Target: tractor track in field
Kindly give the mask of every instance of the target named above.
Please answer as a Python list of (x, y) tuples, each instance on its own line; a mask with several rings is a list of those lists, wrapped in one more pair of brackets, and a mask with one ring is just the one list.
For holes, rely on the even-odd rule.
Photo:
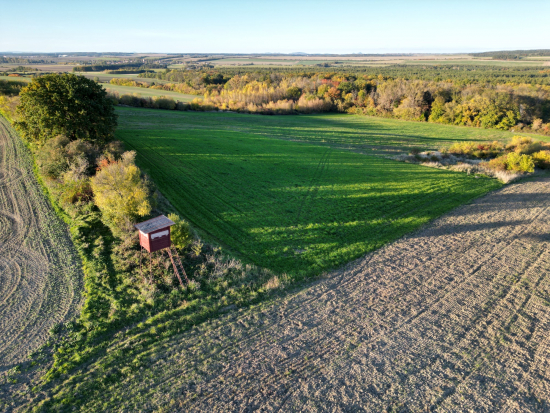
[[(198, 208), (208, 212), (211, 218), (215, 218), (216, 215), (211, 206), (206, 203), (199, 201), (195, 196), (189, 200)], [(227, 231), (228, 234), (238, 234), (241, 236), (245, 235), (242, 229), (235, 225), (226, 222), (226, 225), (230, 227), (232, 231)], [(242, 212), (239, 208), (227, 202), (221, 197), (215, 194), (213, 194), (217, 200), (232, 210)], [(218, 237), (203, 229), (202, 230), (214, 239), (216, 239), (218, 243), (227, 247), (225, 243), (221, 242)], [(203, 173), (202, 175), (220, 184), (222, 183), (217, 180), (210, 174), (208, 175)], [(239, 238), (239, 237), (232, 236), (236, 243), (243, 245)], [(197, 228), (202, 226), (198, 223), (194, 222), (190, 220)], [(168, 177), (162, 170), (161, 168), (157, 168), (159, 172)], [(139, 154), (145, 159), (149, 159), (148, 155)], [(154, 147), (148, 149), (153, 153), (155, 153)], [(197, 169), (193, 169), (195, 173), (201, 173)], [(174, 165), (170, 160), (165, 161)], [(133, 146), (129, 145), (134, 151), (135, 149)], [(153, 161), (150, 165), (154, 165)]]
[[(68, 233), (66, 225), (58, 218), (34, 176), (31, 155), (15, 132), (4, 119), (0, 116), (0, 376), (13, 367), (27, 360), (27, 355), (42, 345), (48, 338), (50, 329), (58, 323), (67, 321), (76, 315), (80, 306), (83, 278), (80, 261)], [(3, 395), (6, 389), (0, 386), (0, 400)], [(6, 405), (0, 405), (0, 410), (10, 404)]]
[(304, 212), (304, 207), (307, 215), (307, 207), (311, 202), (311, 200), (315, 199), (319, 191), (319, 181), (328, 166), (329, 162), (329, 158), (331, 154), (331, 150), (329, 147), (323, 154), (314, 172), (309, 186), (300, 205), (299, 210), (297, 214), (296, 221), (296, 225), (299, 225), (301, 218)]
[(457, 209), (409, 235), (331, 273), (302, 290), (291, 293), (255, 309), (243, 310), (224, 315), (170, 339), (152, 353), (145, 383), (136, 379), (124, 382), (122, 408), (155, 411), (167, 408), (171, 411), (216, 412), (236, 411), (299, 412), (398, 411), (550, 412), (550, 206), (550, 177), (540, 177), (504, 187)]

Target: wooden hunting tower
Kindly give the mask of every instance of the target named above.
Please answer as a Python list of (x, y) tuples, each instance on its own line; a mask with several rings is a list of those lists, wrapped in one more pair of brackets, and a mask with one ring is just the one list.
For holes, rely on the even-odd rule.
[(171, 234), (170, 227), (176, 224), (164, 215), (162, 215), (155, 218), (136, 224), (135, 227), (139, 232), (140, 250), (140, 274), (141, 272), (141, 257), (143, 249), (150, 253), (150, 282), (152, 282), (152, 253), (159, 251), (166, 251), (173, 265), (174, 271), (177, 276), (180, 283), (183, 287), (180, 272), (188, 283), (188, 280), (183, 266), (175, 248), (172, 247), (171, 240)]
[(135, 225), (135, 226), (139, 231), (139, 238), (141, 246), (151, 253), (171, 246), (170, 227), (175, 224), (172, 220), (163, 215), (143, 222)]

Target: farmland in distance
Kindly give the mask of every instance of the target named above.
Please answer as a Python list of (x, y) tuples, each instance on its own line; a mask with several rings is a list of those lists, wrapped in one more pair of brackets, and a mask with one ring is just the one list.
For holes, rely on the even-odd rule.
[[(118, 111), (120, 125), (116, 136), (138, 153), (137, 161), (150, 175), (160, 190), (184, 217), (211, 239), (227, 247), (238, 256), (263, 267), (297, 276), (315, 274), (341, 265), (398, 238), (447, 211), (500, 186), (495, 180), (397, 162), (381, 157), (341, 148), (348, 138), (351, 149), (361, 146), (366, 153), (370, 144), (377, 154), (384, 135), (383, 121), (357, 117), (323, 117), (330, 122), (320, 124), (317, 116), (286, 117), (157, 111), (124, 108)], [(416, 135), (407, 135), (406, 127), (401, 136), (384, 137), (394, 148), (413, 143), (437, 145), (446, 139), (427, 136), (416, 130)], [(248, 122), (248, 127), (240, 127), (240, 122)], [(384, 129), (395, 127), (390, 121)], [(364, 123), (360, 126), (354, 125), (354, 121)], [(470, 129), (467, 133), (480, 133)]]

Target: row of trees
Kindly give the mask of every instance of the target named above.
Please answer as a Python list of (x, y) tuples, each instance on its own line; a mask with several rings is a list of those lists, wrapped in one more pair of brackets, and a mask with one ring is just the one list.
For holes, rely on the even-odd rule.
[(26, 82), (0, 80), (0, 96), (14, 96), (19, 95), (20, 91), (21, 93), (22, 88), (26, 86)]
[(526, 50), (504, 51), (496, 51), (488, 52), (472, 53), (471, 55), (475, 57), (489, 57), (493, 59), (508, 60), (514, 60), (521, 59), (525, 57), (536, 56), (550, 56), (550, 49), (538, 49), (536, 50)]
[(94, 72), (107, 70), (128, 69), (139, 69), (144, 64), (140, 62), (135, 63), (131, 63), (109, 64), (102, 64), (82, 65), (73, 67), (73, 72)]
[(135, 152), (124, 152), (120, 143), (113, 140), (117, 122), (113, 101), (99, 84), (84, 77), (71, 74), (58, 75), (46, 75), (34, 79), (21, 91), (18, 104), (13, 115), (15, 128), (24, 136), (34, 150), (41, 173), (46, 179), (46, 183), (59, 204), (72, 215), (77, 215), (94, 204), (101, 210), (106, 224), (116, 233), (136, 220), (149, 214), (154, 203), (152, 187), (134, 163)]
[[(51, 195), (69, 216), (71, 236), (83, 262), (85, 293), (79, 318), (56, 328), (55, 345), (44, 351), (53, 352), (53, 363), (47, 366), (47, 372), (41, 379), (41, 383), (48, 383), (101, 353), (101, 349), (119, 332), (124, 335), (128, 326), (140, 327), (137, 323), (158, 313), (165, 314), (190, 302), (195, 303), (184, 318), (178, 313), (170, 330), (161, 327), (165, 335), (175, 333), (210, 314), (218, 314), (219, 308), (247, 298), (256, 293), (267, 280), (263, 272), (256, 276), (256, 270), (225, 259), (219, 252), (197, 240), (189, 224), (173, 214), (168, 215), (176, 224), (171, 227), (173, 244), (178, 248), (190, 280), (185, 289), (179, 288), (169, 259), (163, 254), (154, 254), (150, 272), (155, 282), (150, 284), (141, 274), (141, 255), (133, 222), (149, 218), (156, 201), (153, 183), (136, 167), (134, 151), (124, 151), (121, 143), (113, 140), (116, 119), (112, 100), (100, 85), (83, 77), (67, 75), (47, 75), (34, 80), (21, 91), (20, 102), (13, 114), (14, 123), (33, 149), (40, 174)], [(42, 411), (52, 411), (56, 409), (47, 404), (42, 406)], [(230, 302), (225, 295), (227, 290), (232, 291)], [(99, 121), (105, 124), (98, 129)]]

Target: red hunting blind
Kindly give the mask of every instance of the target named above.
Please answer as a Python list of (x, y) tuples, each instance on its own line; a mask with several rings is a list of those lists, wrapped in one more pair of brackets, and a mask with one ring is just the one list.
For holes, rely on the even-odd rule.
[(152, 254), (157, 251), (166, 252), (171, 260), (175, 273), (181, 285), (183, 284), (180, 274), (181, 273), (188, 283), (188, 280), (180, 258), (175, 248), (172, 247), (171, 240), (171, 234), (170, 227), (176, 224), (164, 215), (162, 215), (155, 218), (136, 224), (135, 227), (139, 232), (140, 250), (140, 275), (141, 273), (141, 257), (144, 248), (150, 254), (150, 282), (152, 282)]
[(135, 225), (139, 232), (140, 245), (150, 253), (166, 248), (171, 248), (170, 227), (176, 223), (163, 215)]

